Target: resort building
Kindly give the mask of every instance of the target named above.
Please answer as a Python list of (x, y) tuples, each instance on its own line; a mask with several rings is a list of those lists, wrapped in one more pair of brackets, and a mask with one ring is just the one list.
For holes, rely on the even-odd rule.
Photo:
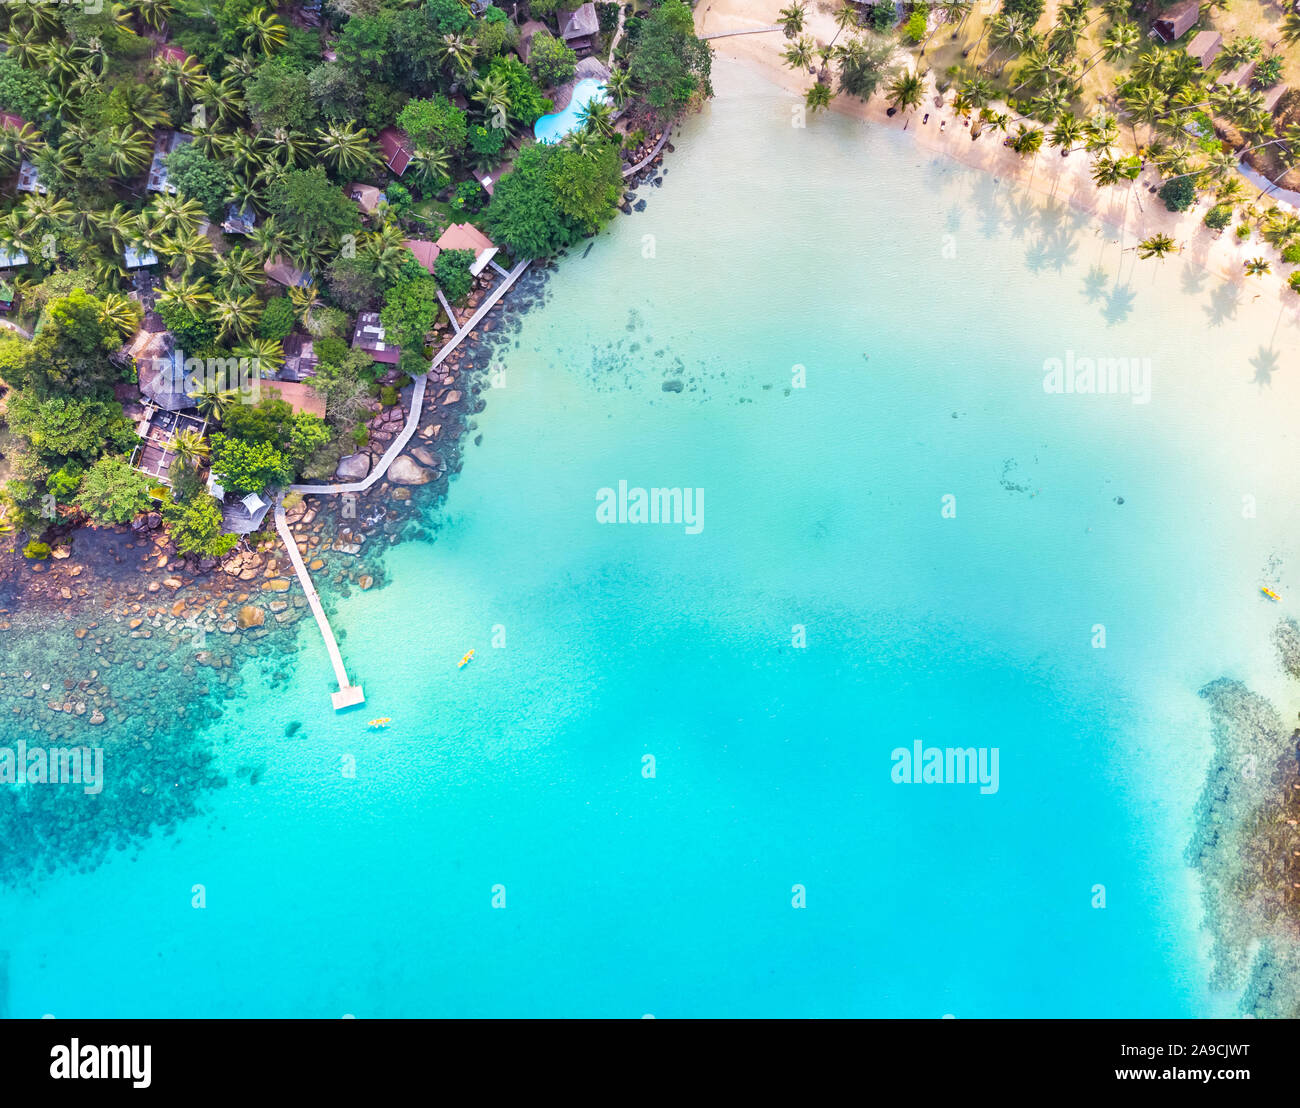
[(378, 140), (384, 163), (391, 172), (400, 177), (408, 166), (413, 154), (413, 150), (409, 138), (392, 126), (379, 131)]
[(1275, 111), (1279, 102), (1288, 90), (1287, 86), (1285, 86), (1279, 83), (1271, 88), (1266, 90), (1264, 94), (1263, 109), (1271, 113)]
[(1152, 26), (1152, 33), (1166, 44), (1172, 43), (1183, 36), (1198, 21), (1200, 9), (1199, 0), (1183, 0), (1183, 2), (1170, 7), (1154, 20)]
[(255, 493), (239, 498), (232, 498), (227, 501), (225, 489), (213, 482), (209, 486), (209, 493), (222, 502), (221, 508), (223, 517), (222, 530), (228, 533), (243, 535), (251, 533), (260, 528), (272, 505), (272, 499)]
[(318, 362), (312, 338), (300, 332), (293, 332), (284, 339), (282, 345), (285, 355), (285, 359), (279, 375), (280, 379), (291, 382), (298, 382), (315, 375)]
[(0, 275), (0, 313), (6, 314), (12, 311), (18, 301), (12, 274)]
[(516, 49), (522, 61), (526, 64), (529, 60), (532, 41), (536, 34), (541, 33), (550, 34), (549, 30), (543, 23), (533, 20), (529, 20), (520, 28), (518, 42)]
[(1221, 34), (1215, 31), (1206, 29), (1199, 32), (1194, 36), (1188, 45), (1186, 51), (1189, 56), (1196, 60), (1202, 69), (1208, 69), (1222, 48), (1223, 42)]
[(363, 214), (368, 215), (373, 214), (381, 204), (387, 204), (387, 195), (375, 186), (358, 183), (352, 183), (349, 189), (349, 198), (356, 203)]
[(557, 11), (561, 40), (580, 56), (590, 52), (594, 48), (599, 32), (599, 19), (594, 3), (588, 1), (572, 11)]
[(249, 235), (256, 226), (257, 220), (256, 213), (251, 204), (241, 209), (235, 204), (230, 204), (227, 209), (226, 218), (221, 224), (223, 231), (228, 234)]
[(34, 165), (28, 160), (24, 158), (21, 163), (16, 186), (17, 190), (31, 193), (46, 194), (48, 189), (40, 182), (38, 173)]
[(264, 271), (270, 279), (286, 287), (305, 287), (313, 282), (311, 276), (307, 271), (296, 268), (281, 255), (277, 255), (274, 260), (269, 260), (264, 263)]
[(1253, 59), (1244, 62), (1232, 70), (1227, 72), (1219, 79), (1217, 83), (1224, 86), (1244, 86), (1248, 85), (1258, 65), (1258, 59)]
[(498, 250), (482, 231), (467, 223), (449, 225), (436, 242), (437, 250), (469, 250), (475, 252), (475, 261), (470, 267), (470, 273), (475, 276), (479, 275), (495, 256)]
[(180, 147), (193, 141), (193, 136), (177, 131), (167, 131), (155, 143), (153, 158), (150, 167), (146, 187), (148, 191), (176, 194), (177, 190), (176, 186), (168, 182), (165, 160), (168, 155)]
[(15, 247), (0, 246), (0, 268), (9, 268), (27, 264), (28, 258), (24, 251)]
[(156, 265), (158, 261), (157, 253), (138, 245), (126, 245), (123, 251), (124, 264), (126, 268), (132, 269)]
[(191, 56), (179, 45), (168, 44), (160, 47), (156, 55), (159, 60), (182, 63)]
[(385, 330), (380, 323), (379, 313), (373, 312), (362, 312), (358, 316), (352, 342), (352, 348), (363, 350), (371, 356), (374, 361), (390, 365), (396, 365), (400, 358), (400, 348), (385, 343)]
[(427, 240), (413, 239), (407, 239), (402, 242), (411, 252), (419, 263), (432, 275), (435, 270), (435, 263), (440, 250), (439, 246), (435, 243)]

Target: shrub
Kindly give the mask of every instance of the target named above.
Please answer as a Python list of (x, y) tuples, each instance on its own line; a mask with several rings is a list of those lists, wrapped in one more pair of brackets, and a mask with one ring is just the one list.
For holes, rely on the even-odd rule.
[(1192, 176), (1180, 176), (1167, 181), (1160, 189), (1158, 194), (1165, 204), (1167, 210), (1173, 212), (1184, 212), (1190, 209), (1196, 200), (1196, 188)]
[(50, 545), (36, 541), (31, 541), (26, 544), (23, 550), (24, 557), (36, 560), (42, 560), (48, 558), (52, 551)]
[(475, 124), (469, 129), (468, 144), (471, 151), (485, 164), (492, 165), (498, 162), (507, 137), (505, 127), (489, 127), (482, 124)]
[(396, 388), (389, 386), (383, 386), (380, 391), (380, 400), (384, 407), (391, 407), (397, 404), (399, 398), (399, 394)]
[(1242, 222), (1236, 226), (1235, 233), (1237, 238), (1244, 241), (1250, 237), (1252, 232), (1250, 225), (1246, 222)]
[(539, 31), (533, 38), (530, 46), (528, 66), (539, 85), (543, 87), (555, 87), (567, 81), (574, 75), (577, 59), (576, 53), (565, 44), (546, 32)]
[(1204, 222), (1207, 227), (1216, 230), (1224, 230), (1231, 222), (1233, 210), (1229, 204), (1217, 204), (1205, 215)]
[(451, 302), (459, 303), (467, 296), (473, 284), (470, 268), (476, 258), (472, 250), (442, 250), (435, 263), (435, 279)]
[(875, 4), (867, 15), (867, 21), (871, 28), (878, 32), (885, 32), (892, 28), (895, 22), (896, 16), (895, 8), (893, 2), (882, 2)]
[(470, 213), (475, 213), (481, 210), (486, 199), (486, 192), (478, 182), (473, 180), (464, 180), (457, 185), (451, 204), (452, 208)]
[(413, 383), (413, 379), (410, 375), (403, 373), (394, 381), (394, 387), (400, 390), (409, 386)]
[(925, 37), (927, 28), (927, 11), (923, 8), (918, 8), (910, 14), (903, 27), (902, 32), (904, 37), (914, 43), (918, 43)]
[(267, 303), (257, 327), (258, 335), (262, 338), (273, 341), (283, 340), (294, 329), (295, 317), (292, 302), (286, 297), (273, 297)]
[(1281, 255), (1282, 261), (1289, 264), (1300, 264), (1300, 242), (1294, 242), (1289, 244), (1282, 250)]
[(369, 444), (369, 431), (366, 425), (360, 424), (353, 429), (352, 438), (354, 445), (359, 448), (363, 448)]
[(1292, 291), (1300, 293), (1300, 271), (1295, 271), (1288, 278), (1288, 284)]

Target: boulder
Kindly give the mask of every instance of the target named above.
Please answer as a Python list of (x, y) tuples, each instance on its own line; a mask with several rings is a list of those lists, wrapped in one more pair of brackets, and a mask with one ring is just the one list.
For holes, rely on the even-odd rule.
[(391, 465), (388, 472), (388, 477), (396, 483), (406, 485), (421, 485), (433, 480), (433, 474), (413, 459), (405, 455), (400, 455)]
[(238, 627), (242, 630), (262, 626), (265, 621), (265, 612), (262, 608), (247, 604), (238, 611), (236, 619)]
[(421, 463), (437, 471), (441, 471), (444, 467), (441, 459), (437, 453), (424, 446), (416, 446), (410, 450), (411, 455)]
[(359, 480), (365, 477), (370, 471), (370, 456), (364, 452), (343, 457), (336, 468), (336, 476), (346, 480)]

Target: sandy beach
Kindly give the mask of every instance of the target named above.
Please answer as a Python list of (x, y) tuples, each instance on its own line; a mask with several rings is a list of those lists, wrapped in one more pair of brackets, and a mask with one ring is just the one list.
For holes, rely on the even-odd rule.
[[(921, 145), (1004, 180), (1018, 181), (1034, 193), (1099, 217), (1115, 229), (1123, 249), (1157, 233), (1166, 233), (1177, 241), (1181, 255), (1219, 276), (1277, 300), (1300, 315), (1300, 297), (1285, 284), (1292, 267), (1281, 262), (1276, 249), (1255, 235), (1242, 243), (1230, 230), (1217, 234), (1202, 223), (1213, 201), (1204, 194), (1187, 213), (1169, 212), (1149, 189), (1160, 184), (1159, 171), (1149, 165), (1132, 185), (1098, 188), (1091, 179), (1092, 160), (1082, 149), (1065, 156), (1045, 145), (1035, 156), (1022, 158), (1003, 144), (1003, 136), (987, 128), (979, 139), (972, 141), (969, 126), (951, 107), (951, 89), (944, 107), (936, 108), (932, 81), (927, 97), (918, 111), (890, 116), (884, 88), (868, 101), (845, 95), (835, 95), (830, 109), (875, 125), (908, 130)], [(815, 81), (812, 73), (788, 69), (781, 55), (790, 41), (779, 30), (711, 39), (715, 55), (740, 62), (781, 88), (802, 96)], [(707, 0), (695, 13), (697, 34), (706, 35), (774, 26), (782, 0)], [(831, 6), (809, 5), (804, 32), (824, 45), (837, 34)], [(1266, 275), (1246, 277), (1244, 261), (1263, 256), (1273, 267)], [(900, 48), (897, 61), (914, 60)], [(816, 116), (811, 115), (806, 126), (816, 127)]]

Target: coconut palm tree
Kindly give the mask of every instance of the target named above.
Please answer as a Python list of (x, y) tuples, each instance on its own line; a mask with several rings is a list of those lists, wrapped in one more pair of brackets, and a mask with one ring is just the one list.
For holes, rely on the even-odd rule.
[(232, 336), (240, 340), (251, 330), (262, 314), (262, 304), (259, 298), (251, 292), (243, 292), (233, 287), (225, 287), (215, 297), (210, 312), (211, 317), (219, 326), (217, 339), (224, 340)]
[(846, 2), (835, 12), (834, 19), (837, 30), (829, 45), (833, 47), (840, 34), (846, 29), (858, 26), (858, 15), (852, 4)]
[(131, 121), (144, 131), (152, 131), (169, 123), (170, 118), (157, 91), (145, 84), (125, 82), (115, 88), (115, 98), (120, 98), (119, 103), (126, 111)]
[(206, 213), (203, 207), (195, 200), (171, 194), (157, 194), (146, 209), (165, 231), (171, 233), (182, 230), (193, 232), (206, 220)]
[(320, 303), (320, 293), (315, 283), (304, 286), (291, 287), (288, 291), (289, 298), (293, 306), (295, 317), (302, 326), (307, 326), (312, 312)]
[(125, 340), (135, 333), (140, 324), (143, 312), (139, 304), (122, 293), (110, 292), (103, 297), (101, 304), (100, 319), (105, 326), (116, 330), (120, 337)]
[(805, 21), (806, 5), (802, 3), (797, 3), (780, 10), (777, 16), (777, 24), (782, 27), (786, 39), (792, 39), (803, 30)]
[(212, 305), (213, 297), (206, 280), (167, 276), (162, 289), (157, 296), (157, 304), (162, 305), (173, 304), (199, 315), (205, 315)]
[(452, 161), (449, 153), (441, 147), (417, 147), (412, 154), (410, 165), (414, 172), (414, 178), (427, 188), (440, 188), (449, 180)]
[(173, 435), (170, 445), (170, 449), (180, 463), (187, 468), (192, 468), (195, 464), (208, 456), (210, 448), (200, 433), (190, 428), (184, 428)]
[[(511, 103), (510, 88), (502, 77), (488, 73), (476, 79), (468, 93), (469, 99), (478, 104), (487, 125), (508, 129), (510, 122), (508, 114)], [(624, 69), (611, 75), (605, 87), (621, 105), (629, 88), (630, 78)], [(614, 91), (617, 84), (619, 91)]]
[(31, 123), (24, 122), (20, 127), (7, 126), (0, 129), (0, 167), (5, 172), (11, 172), (17, 168), (23, 159), (35, 156), (44, 146), (40, 134)]
[[(316, 143), (303, 133), (282, 128), (276, 128), (272, 133), (273, 143), (267, 152), (264, 172), (283, 169), (287, 170), (306, 163), (316, 148)], [(376, 158), (371, 150), (372, 161)]]
[(144, 24), (156, 30), (162, 29), (174, 9), (173, 0), (133, 0), (131, 6), (139, 15)]
[(1084, 140), (1086, 133), (1085, 125), (1079, 118), (1068, 111), (1060, 114), (1055, 125), (1048, 135), (1050, 145), (1060, 149), (1062, 158), (1068, 156), (1077, 144)]
[(828, 107), (832, 98), (832, 92), (830, 86), (819, 79), (807, 92), (805, 96), (805, 105), (809, 111), (815, 113)]
[(211, 240), (193, 229), (182, 228), (179, 232), (169, 236), (163, 244), (162, 250), (171, 260), (173, 265), (179, 265), (181, 272), (188, 275), (201, 265), (210, 264), (215, 256), (215, 251)]
[(909, 70), (904, 70), (893, 79), (888, 88), (888, 103), (897, 110), (909, 112), (915, 109), (921, 104), (924, 94), (923, 80), (915, 73)]
[(242, 359), (247, 358), (257, 366), (259, 372), (272, 376), (282, 367), (284, 359), (282, 344), (279, 340), (269, 340), (255, 337), (249, 339), (234, 351), (235, 356)]
[(147, 133), (124, 124), (117, 127), (108, 129), (105, 134), (105, 154), (115, 175), (123, 177), (131, 176), (145, 168), (150, 162), (152, 154), (152, 147)]
[(1244, 269), (1247, 276), (1262, 276), (1267, 274), (1271, 271), (1271, 266), (1268, 260), (1262, 257), (1258, 257), (1247, 260), (1244, 264)]
[(194, 57), (188, 55), (178, 60), (169, 56), (162, 57), (156, 62), (159, 83), (162, 88), (174, 94), (181, 105), (185, 106), (194, 100), (206, 76), (202, 66)]
[(404, 235), (400, 227), (395, 223), (389, 223), (365, 237), (361, 249), (361, 256), (365, 259), (381, 282), (387, 284), (396, 278), (409, 257), (409, 252), (404, 243)]
[(468, 36), (448, 33), (443, 36), (441, 46), (442, 61), (456, 74), (462, 77), (470, 72), (477, 48), (473, 39)]
[(1042, 128), (1031, 128), (1022, 123), (1018, 125), (1016, 133), (1008, 139), (1008, 144), (1020, 157), (1033, 156), (1040, 150), (1043, 142), (1044, 134)]
[(264, 55), (270, 54), (286, 45), (288, 38), (288, 33), (284, 24), (264, 6), (253, 9), (241, 22), (240, 30), (244, 45)]
[(610, 104), (602, 100), (595, 99), (588, 101), (585, 108), (579, 112), (578, 121), (584, 129), (599, 139), (606, 140), (610, 139), (614, 134), (613, 110)]
[(782, 56), (785, 63), (788, 67), (797, 70), (806, 70), (812, 68), (816, 47), (815, 41), (809, 36), (804, 36), (790, 44), (784, 49)]
[(1118, 122), (1114, 115), (1099, 107), (1085, 125), (1087, 150), (1091, 153), (1108, 150), (1116, 144), (1119, 135)]
[(1121, 102), (1131, 117), (1131, 125), (1135, 146), (1137, 143), (1136, 122), (1145, 122), (1150, 127), (1149, 142), (1154, 136), (1156, 123), (1164, 113), (1167, 103), (1166, 95), (1159, 89), (1151, 85), (1139, 85), (1121, 98)]
[(323, 161), (334, 170), (345, 176), (353, 175), (378, 162), (375, 148), (364, 129), (357, 128), (349, 123), (332, 123), (318, 131), (317, 150)]
[(266, 279), (261, 260), (252, 252), (241, 246), (236, 246), (226, 253), (216, 257), (213, 262), (213, 272), (215, 279), (230, 288), (255, 288), (265, 283)]
[(1109, 153), (1102, 153), (1094, 160), (1092, 172), (1093, 181), (1099, 187), (1111, 187), (1122, 181), (1132, 181), (1140, 174), (1141, 166), (1140, 160), (1135, 156), (1117, 157)]
[(1177, 251), (1177, 243), (1172, 237), (1163, 233), (1157, 233), (1139, 242), (1136, 248), (1139, 258), (1144, 260), (1154, 258), (1161, 260), (1169, 254)]
[(188, 394), (194, 400), (199, 411), (210, 421), (220, 423), (225, 414), (239, 399), (239, 392), (222, 388), (215, 380), (198, 383), (194, 390)]
[(625, 69), (616, 69), (605, 83), (605, 89), (613, 99), (616, 105), (621, 108), (625, 105), (631, 93), (631, 76), (629, 71)]
[(253, 228), (248, 237), (250, 244), (260, 257), (265, 261), (274, 257), (281, 252), (287, 240), (287, 236), (273, 216), (267, 218), (260, 224)]

